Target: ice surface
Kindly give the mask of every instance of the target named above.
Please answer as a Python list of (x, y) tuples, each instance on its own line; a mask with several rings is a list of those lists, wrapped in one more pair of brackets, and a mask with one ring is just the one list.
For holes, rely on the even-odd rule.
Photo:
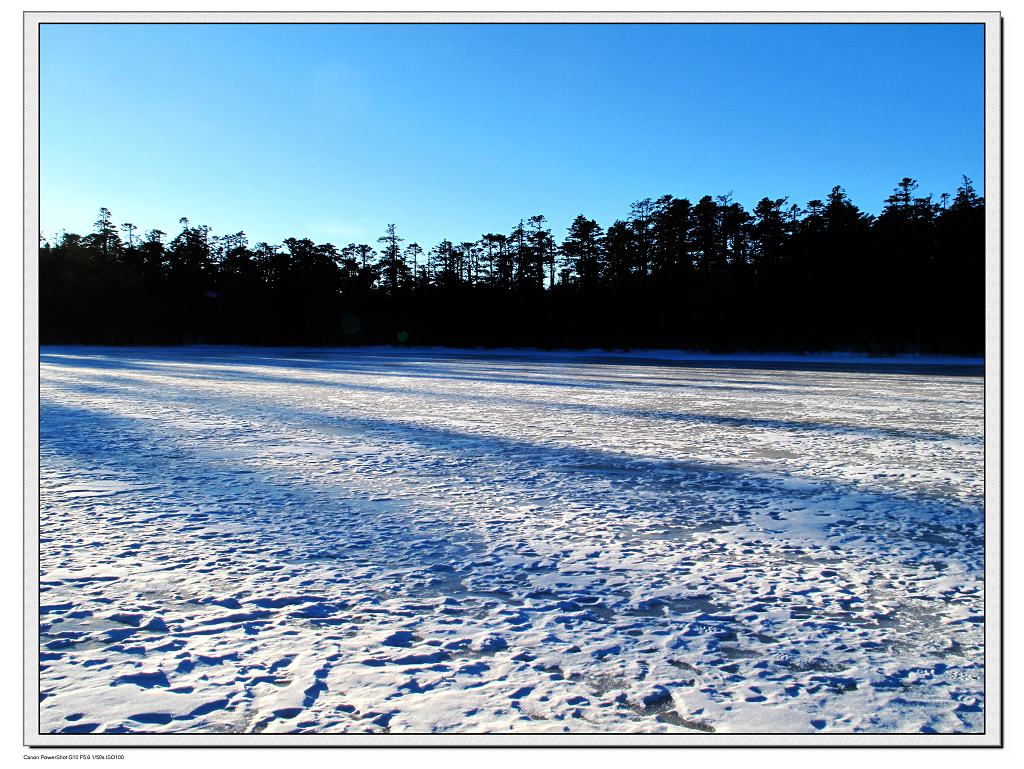
[(983, 380), (971, 361), (874, 361), (852, 358), (707, 360), (686, 356), (367, 350), (49, 348), (41, 352), (41, 719), (47, 732), (296, 732), (367, 731), (612, 732), (967, 732), (983, 730)]

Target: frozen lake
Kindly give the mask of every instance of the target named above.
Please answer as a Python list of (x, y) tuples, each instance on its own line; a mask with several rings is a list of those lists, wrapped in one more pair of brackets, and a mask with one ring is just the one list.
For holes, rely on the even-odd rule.
[(892, 365), (838, 358), (781, 362), (577, 354), (454, 353), (446, 351), (46, 348), (41, 353), (41, 716), (44, 732), (436, 731), (967, 732), (983, 730), (983, 383), (980, 367)]

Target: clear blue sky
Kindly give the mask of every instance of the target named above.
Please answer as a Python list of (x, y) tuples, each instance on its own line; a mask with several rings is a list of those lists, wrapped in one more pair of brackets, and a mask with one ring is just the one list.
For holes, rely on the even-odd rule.
[(41, 37), (41, 213), (43, 233), (89, 230), (101, 204), (111, 209), (115, 220), (176, 233), (181, 215), (221, 233), (245, 230), (252, 242), (302, 236), (338, 244), (374, 241), (394, 221), (401, 235), (429, 247), (445, 236), (457, 241), (510, 230), (519, 219), (543, 212), (559, 238), (575, 214), (584, 213), (607, 226), (637, 199), (669, 193), (692, 198), (730, 192), (748, 207), (765, 195), (805, 203), (840, 183), (862, 207), (874, 213), (900, 177), (919, 178), (922, 192), (954, 191), (963, 172), (983, 183), (983, 27), (969, 25), (43, 25)]

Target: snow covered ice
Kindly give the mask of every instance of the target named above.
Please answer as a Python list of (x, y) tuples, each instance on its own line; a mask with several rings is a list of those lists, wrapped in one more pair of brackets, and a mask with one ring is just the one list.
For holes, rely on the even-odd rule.
[(762, 359), (705, 361), (679, 356), (391, 350), (45, 348), (41, 352), (40, 632), (41, 720), (45, 732), (923, 732), (983, 731), (983, 383), (980, 366), (867, 365), (839, 358), (774, 364)]

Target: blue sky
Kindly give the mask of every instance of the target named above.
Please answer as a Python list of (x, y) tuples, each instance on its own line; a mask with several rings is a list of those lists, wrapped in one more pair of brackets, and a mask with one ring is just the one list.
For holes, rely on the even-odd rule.
[(252, 242), (302, 236), (338, 244), (376, 241), (388, 222), (396, 222), (401, 236), (430, 247), (443, 237), (470, 241), (485, 232), (508, 232), (520, 218), (543, 212), (559, 238), (575, 214), (584, 213), (606, 226), (626, 214), (631, 201), (669, 193), (692, 198), (730, 192), (748, 208), (762, 196), (787, 197), (802, 204), (840, 183), (860, 206), (874, 213), (900, 177), (911, 175), (925, 192), (954, 191), (963, 173), (983, 183), (983, 27), (979, 25), (44, 25), (41, 34), (41, 219), (43, 233), (89, 230), (101, 204), (111, 209), (115, 220), (176, 233), (181, 215), (221, 233), (245, 230)]

